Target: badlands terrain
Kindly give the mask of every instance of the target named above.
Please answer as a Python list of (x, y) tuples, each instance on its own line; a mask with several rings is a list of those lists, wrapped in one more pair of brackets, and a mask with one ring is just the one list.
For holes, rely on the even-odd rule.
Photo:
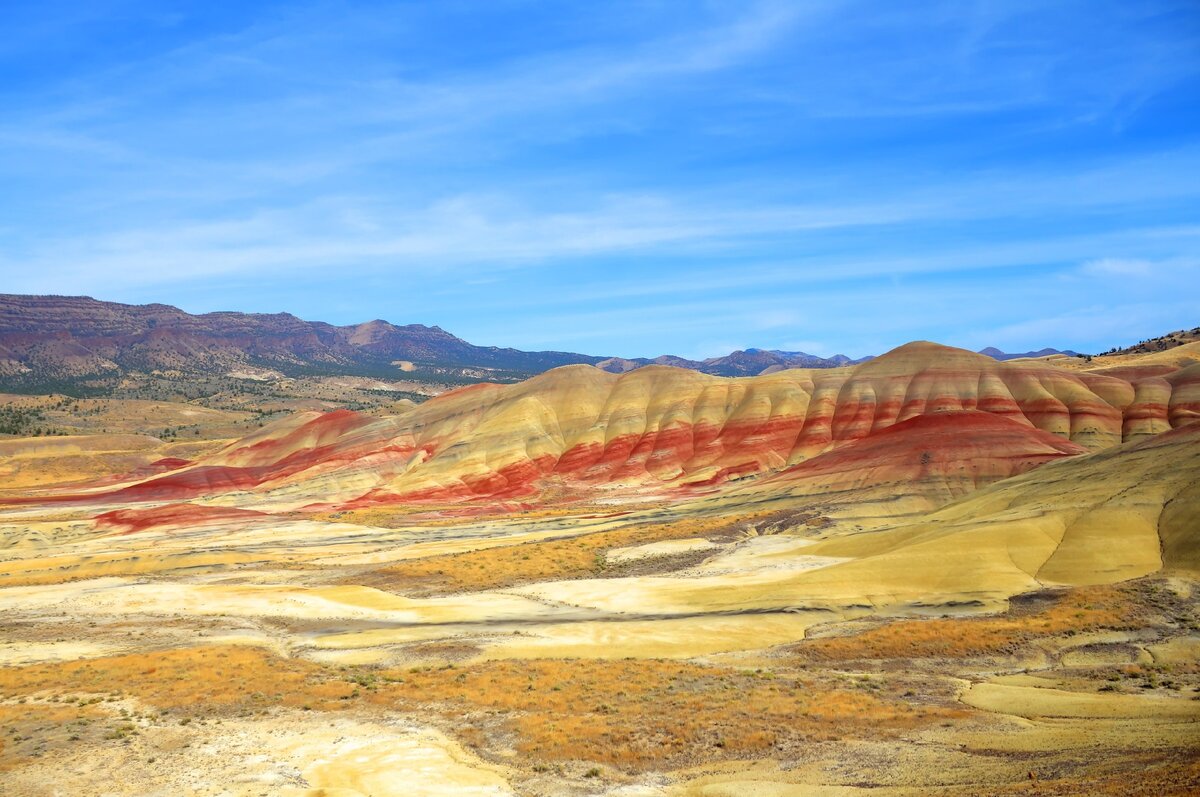
[[(650, 363), (628, 370), (578, 361), (508, 384), (448, 384), (406, 400), (346, 381), (339, 395), (324, 381), (309, 396), (230, 390), (216, 407), (184, 397), (5, 395), (3, 405), (25, 434), (0, 439), (0, 791), (6, 795), (620, 795), (624, 797), (733, 797), (747, 795), (1191, 794), (1200, 787), (1200, 342), (1187, 337), (1092, 358), (1061, 355), (1004, 360), (916, 341), (862, 363), (810, 369), (773, 368), (736, 378)], [(11, 372), (32, 373), (38, 357), (77, 352), (74, 368), (108, 368), (72, 343), (47, 344), (32, 333), (8, 347)], [(322, 339), (334, 358), (350, 358), (368, 333), (389, 337), (404, 329), (334, 331)], [(170, 383), (169, 363), (154, 363), (159, 381)]]

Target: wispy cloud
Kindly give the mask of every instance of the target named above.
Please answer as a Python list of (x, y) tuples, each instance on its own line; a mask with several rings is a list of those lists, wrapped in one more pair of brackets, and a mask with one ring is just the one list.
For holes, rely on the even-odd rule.
[[(705, 351), (732, 341), (778, 348), (798, 340), (856, 354), (912, 336), (1017, 340), (1049, 329), (1002, 318), (1090, 318), (1091, 307), (1149, 306), (1145, 293), (1172, 269), (1193, 273), (1200, 156), (1187, 122), (1200, 78), (1200, 42), (1181, 4), (937, 2), (915, 12), (852, 0), (552, 6), (499, 2), (361, 7), (303, 1), (264, 11), (198, 6), (165, 17), (148, 3), (120, 16), (98, 4), (67, 3), (60, 15), (16, 15), (0, 63), (20, 65), (0, 78), (0, 180), (0, 272), (4, 290), (72, 292), (245, 307), (258, 300), (355, 318), (412, 313), (486, 342), (586, 345), (602, 352)], [(1188, 297), (1177, 297), (1171, 313), (1186, 313)], [(1109, 297), (1121, 280), (1141, 286)]]
[(1163, 265), (1142, 259), (1129, 259), (1105, 257), (1085, 262), (1079, 270), (1082, 275), (1094, 277), (1144, 278), (1163, 273)]
[[(1009, 178), (973, 177), (909, 191), (899, 188), (876, 200), (841, 204), (747, 204), (745, 200), (719, 203), (708, 189), (697, 196), (609, 194), (573, 209), (552, 208), (534, 198), (498, 194), (456, 195), (418, 207), (390, 204), (377, 197), (329, 197), (297, 206), (265, 209), (210, 220), (32, 238), (23, 250), (0, 257), (0, 267), (11, 269), (21, 290), (43, 291), (65, 282), (90, 290), (117, 285), (163, 285), (228, 274), (296, 272), (335, 267), (349, 275), (386, 269), (396, 275), (466, 266), (485, 272), (558, 261), (585, 261), (606, 256), (725, 258), (739, 251), (756, 260), (778, 258), (780, 247), (793, 248), (789, 263), (658, 279), (651, 274), (635, 283), (607, 287), (598, 294), (613, 299), (682, 291), (694, 293), (757, 283), (812, 284), (847, 278), (1021, 266), (1093, 251), (1118, 237), (1128, 241), (1163, 237), (1164, 228), (1137, 226), (1069, 234), (1038, 233), (964, 248), (925, 245), (921, 253), (901, 254), (906, 234), (927, 224), (974, 224), (1038, 216), (1046, 212), (1091, 214), (1100, 209), (1200, 195), (1183, 164), (1199, 160), (1187, 151), (1168, 158), (1141, 159), (1091, 172), (1027, 176), (1022, 184)], [(811, 247), (824, 235), (870, 231), (898, 244), (894, 251), (819, 256)], [(1143, 260), (1097, 258), (1084, 268), (1097, 272), (1146, 267)], [(1173, 228), (1176, 239), (1192, 228)]]

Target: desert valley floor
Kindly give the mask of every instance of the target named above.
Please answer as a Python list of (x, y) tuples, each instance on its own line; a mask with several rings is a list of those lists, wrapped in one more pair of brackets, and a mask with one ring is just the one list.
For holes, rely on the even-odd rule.
[[(151, 401), (14, 397), (78, 427), (71, 435), (0, 439), (0, 792), (6, 795), (590, 795), (714, 797), (749, 795), (1188, 794), (1200, 790), (1200, 344), (1090, 360), (1064, 356), (1004, 362), (930, 343), (913, 343), (859, 365), (726, 378), (657, 365), (614, 375), (583, 364), (557, 368), (519, 384), (460, 387), (417, 405), (270, 414)], [(166, 440), (145, 430), (184, 424), (196, 433)]]

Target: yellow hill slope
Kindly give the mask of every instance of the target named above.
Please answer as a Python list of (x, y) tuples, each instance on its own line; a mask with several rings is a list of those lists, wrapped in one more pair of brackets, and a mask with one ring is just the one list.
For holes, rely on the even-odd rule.
[(1045, 585), (1079, 585), (1109, 583), (1145, 575), (1161, 568), (1200, 571), (1200, 425), (1194, 424), (1139, 443), (1128, 444), (1100, 453), (1053, 462), (1026, 474), (1002, 481), (906, 525), (825, 541), (805, 552), (830, 557), (853, 557), (854, 561), (803, 575), (796, 586), (817, 598), (866, 598), (875, 603), (945, 602), (954, 598), (990, 602)]
[[(514, 385), (478, 385), (444, 394), (400, 416), (379, 418), (346, 411), (304, 414), (271, 426), (211, 456), (121, 489), (116, 501), (180, 500), (231, 493), (230, 500), (250, 508), (342, 507), (536, 498), (547, 490), (590, 496), (615, 490), (669, 495), (675, 487), (715, 487), (748, 475), (775, 472), (853, 444), (920, 417), (950, 412), (967, 421), (970, 412), (983, 413), (1096, 450), (1151, 436), (1200, 417), (1200, 365), (1176, 370), (1159, 366), (1130, 376), (1069, 371), (1034, 360), (1013, 364), (929, 342), (915, 342), (853, 368), (785, 371), (751, 378), (722, 378), (659, 365), (617, 375), (586, 366), (566, 366)], [(1015, 472), (999, 467), (954, 481), (973, 488)], [(937, 502), (962, 494), (960, 487), (951, 487)], [(969, 427), (949, 434), (974, 434)]]

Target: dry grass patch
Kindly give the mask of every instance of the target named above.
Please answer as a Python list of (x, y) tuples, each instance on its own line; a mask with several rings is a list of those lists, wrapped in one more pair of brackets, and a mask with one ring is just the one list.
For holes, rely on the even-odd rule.
[(110, 716), (95, 705), (92, 700), (99, 702), (103, 698), (96, 698), (59, 702), (57, 696), (52, 702), (34, 702), (22, 700), (0, 705), (0, 772), (15, 768), (52, 751), (80, 742), (116, 734), (127, 724), (124, 718), (117, 717), (117, 723), (102, 723)]
[(133, 698), (161, 709), (183, 709), (185, 713), (200, 714), (226, 710), (256, 710), (272, 705), (299, 706), (312, 701), (336, 701), (353, 690), (351, 686), (321, 677), (318, 666), (298, 660), (279, 658), (257, 648), (237, 646), (212, 646), (167, 650), (0, 669), (0, 693), (11, 695), (75, 694), (94, 693)]
[(1016, 609), (1000, 616), (972, 618), (944, 618), (895, 621), (851, 636), (813, 639), (795, 645), (791, 650), (804, 658), (817, 662), (917, 658), (944, 658), (953, 659), (984, 655), (1011, 654), (1021, 645), (1035, 638), (1108, 629), (1126, 629), (1138, 625), (1136, 603), (1129, 588), (1106, 585), (1074, 589), (1057, 598), (1051, 606), (1031, 613)]
[(988, 792), (997, 795), (1033, 794), (1060, 797), (1084, 795), (1088, 797), (1169, 797), (1200, 794), (1200, 761), (1189, 757), (1189, 753), (1146, 754), (1113, 760), (1119, 762), (1113, 767), (1116, 773), (1097, 776), (1075, 776), (1042, 778), (1033, 770), (1025, 782), (1015, 785), (997, 785)]
[(732, 517), (694, 518), (667, 522), (632, 525), (627, 528), (593, 533), (565, 539), (520, 544), (405, 561), (354, 578), (354, 582), (407, 594), (483, 590), (541, 581), (591, 577), (604, 571), (603, 555), (606, 550), (667, 540), (730, 534), (758, 520), (768, 517), (769, 513)]
[(436, 707), (458, 735), (486, 752), (489, 738), (515, 737), (514, 747), (526, 760), (552, 762), (575, 760), (613, 765), (633, 770), (679, 766), (738, 757), (788, 753), (806, 742), (847, 737), (878, 738), (930, 723), (965, 716), (968, 712), (953, 708), (911, 706), (885, 692), (871, 693), (816, 679), (657, 660), (594, 661), (564, 660), (491, 662), (469, 667), (386, 671), (367, 677), (368, 702), (425, 711)]
[(244, 436), (257, 422), (259, 416), (243, 410), (216, 409), (182, 401), (173, 401), (119, 398), (73, 398), (57, 395), (24, 395), (0, 394), (0, 401), (7, 405), (39, 409), (43, 416), (38, 426), (73, 435), (116, 434), (144, 434), (161, 438), (166, 429), (178, 430), (180, 440), (220, 440)]
[[(98, 738), (118, 743), (147, 723), (181, 726), (197, 720), (264, 713), (277, 706), (317, 711), (364, 710), (410, 713), (437, 723), (480, 753), (496, 759), (514, 748), (527, 763), (579, 761), (636, 770), (668, 768), (743, 757), (798, 754), (801, 746), (811, 741), (894, 736), (913, 728), (966, 716), (970, 712), (953, 706), (910, 706), (880, 679), (869, 689), (841, 680), (654, 660), (595, 661), (579, 660), (492, 662), (460, 667), (377, 670), (369, 668), (325, 668), (302, 660), (280, 658), (255, 647), (211, 646), (0, 669), (0, 693), (9, 701), (28, 699), (18, 708), (55, 699), (78, 699), (99, 695), (100, 709), (114, 710), (105, 704), (133, 697), (149, 714), (126, 723), (120, 718)], [(66, 707), (40, 724), (58, 727), (78, 709)]]

